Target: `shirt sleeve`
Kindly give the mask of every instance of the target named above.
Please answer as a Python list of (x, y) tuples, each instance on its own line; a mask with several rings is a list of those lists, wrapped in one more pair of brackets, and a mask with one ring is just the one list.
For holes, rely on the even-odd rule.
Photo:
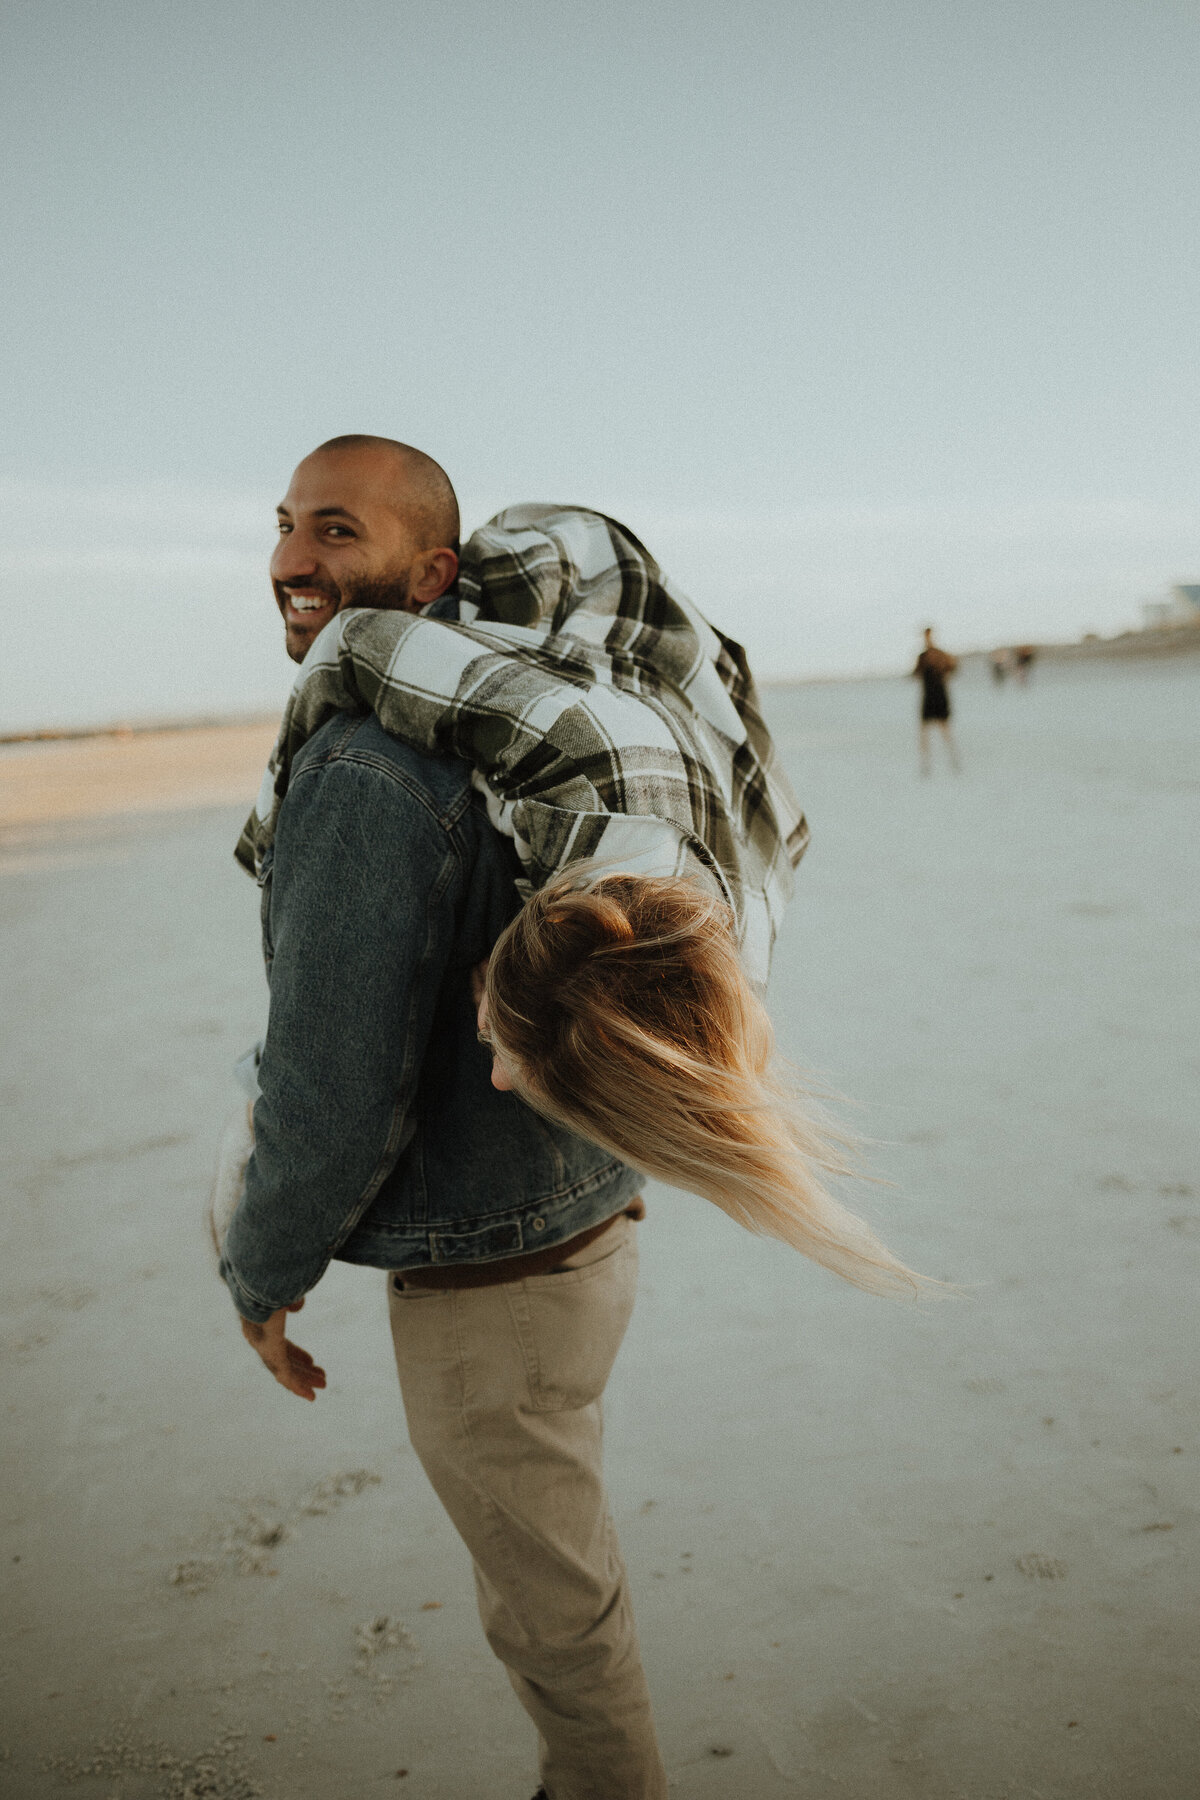
[(241, 1316), (259, 1322), (313, 1288), (412, 1137), (414, 1097), (441, 986), (453, 946), (455, 911), (464, 881), (457, 843), (425, 800), (395, 776), (368, 762), (336, 757), (299, 773), (281, 808), (266, 902), (270, 971), (269, 1021), (258, 1074), (261, 1093), (254, 1109), (255, 1148), (247, 1167), (244, 1192), (225, 1237), (221, 1271)]

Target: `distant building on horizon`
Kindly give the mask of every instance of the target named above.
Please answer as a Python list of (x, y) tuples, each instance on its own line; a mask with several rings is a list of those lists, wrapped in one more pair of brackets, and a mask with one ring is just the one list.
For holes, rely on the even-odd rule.
[(1142, 609), (1145, 629), (1156, 629), (1180, 625), (1200, 625), (1200, 583), (1192, 584), (1176, 584), (1171, 587), (1165, 599), (1143, 602)]

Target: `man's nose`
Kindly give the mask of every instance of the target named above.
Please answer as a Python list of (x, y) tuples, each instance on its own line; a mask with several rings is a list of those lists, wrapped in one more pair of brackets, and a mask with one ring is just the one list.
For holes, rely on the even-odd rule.
[(272, 579), (282, 585), (292, 584), (314, 576), (318, 566), (315, 546), (312, 539), (302, 532), (292, 531), (279, 539), (270, 561), (270, 572)]

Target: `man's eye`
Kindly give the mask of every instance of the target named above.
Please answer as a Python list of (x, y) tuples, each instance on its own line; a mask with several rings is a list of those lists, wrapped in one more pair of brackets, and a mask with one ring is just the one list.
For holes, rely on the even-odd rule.
[(354, 535), (348, 528), (338, 525), (332, 525), (327, 528), (326, 536), (343, 536), (348, 538)]
[(290, 522), (281, 519), (277, 521), (278, 532), (281, 536), (286, 535), (290, 532), (291, 528)]

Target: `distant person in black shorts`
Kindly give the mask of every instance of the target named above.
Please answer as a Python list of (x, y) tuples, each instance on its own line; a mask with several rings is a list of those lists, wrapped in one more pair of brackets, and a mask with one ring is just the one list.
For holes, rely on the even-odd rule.
[(924, 629), (924, 646), (911, 673), (922, 681), (922, 694), (919, 733), (919, 751), (921, 774), (927, 775), (931, 772), (929, 728), (936, 725), (942, 733), (951, 767), (957, 772), (960, 765), (950, 726), (951, 709), (946, 677), (957, 668), (957, 659), (934, 644), (932, 627)]

